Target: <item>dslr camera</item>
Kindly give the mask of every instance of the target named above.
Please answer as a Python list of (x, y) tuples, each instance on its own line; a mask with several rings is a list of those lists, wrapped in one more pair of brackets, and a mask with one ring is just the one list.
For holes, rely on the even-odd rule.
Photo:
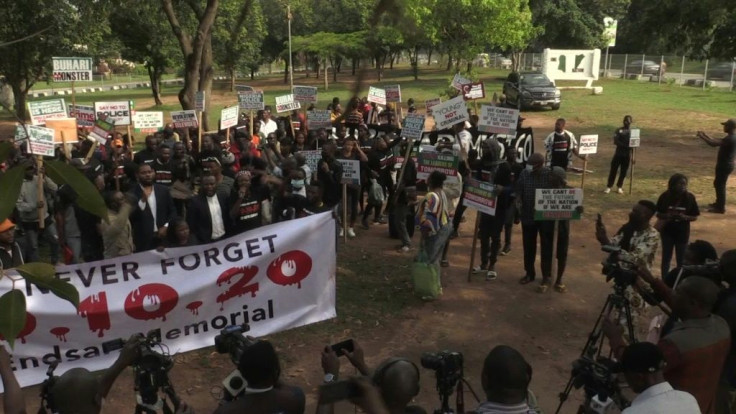
[(445, 350), (437, 353), (424, 353), (421, 358), (421, 365), (425, 368), (435, 371), (435, 375), (437, 380), (437, 389), (442, 396), (452, 394), (454, 388), (463, 376), (463, 355), (458, 352)]
[(614, 280), (614, 283), (616, 287), (624, 288), (633, 285), (637, 278), (636, 269), (636, 265), (632, 262), (627, 261), (620, 258), (621, 247), (617, 246), (604, 245), (601, 250), (610, 254), (603, 263), (602, 272), (606, 277), (606, 281)]
[[(229, 355), (234, 365), (238, 366), (244, 351), (256, 342), (243, 334), (251, 329), (247, 323), (241, 325), (234, 325), (225, 327), (214, 339), (216, 352)], [(236, 367), (222, 382), (225, 391), (223, 399), (226, 401), (231, 401), (237, 399), (245, 390), (247, 384), (240, 371)]]

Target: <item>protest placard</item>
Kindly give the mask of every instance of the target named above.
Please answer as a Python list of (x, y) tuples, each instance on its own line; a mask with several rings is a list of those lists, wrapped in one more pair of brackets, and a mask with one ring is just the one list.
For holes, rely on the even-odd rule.
[(43, 125), (47, 119), (54, 119), (65, 118), (67, 117), (67, 113), (64, 99), (50, 99), (52, 100), (36, 101), (29, 101), (27, 105), (30, 115), (32, 125)]
[(459, 156), (454, 154), (442, 153), (434, 151), (421, 151), (418, 156), (417, 175), (418, 179), (426, 180), (432, 171), (440, 171), (448, 176), (446, 182), (453, 183), (458, 181), (458, 172)]
[(332, 127), (330, 112), (329, 110), (313, 110), (307, 112), (307, 124), (309, 129), (330, 128)]
[[(67, 143), (68, 144), (78, 142), (78, 130), (77, 128), (78, 124), (76, 118), (65, 118), (63, 119), (48, 119), (45, 124), (47, 128), (54, 130), (54, 142), (57, 144)], [(63, 134), (63, 140), (62, 137), (62, 132)]]
[(462, 91), (462, 86), (464, 85), (473, 83), (472, 81), (462, 76), (458, 73), (453, 77), (452, 83), (452, 87), (460, 91)]
[(205, 92), (203, 91), (197, 91), (195, 95), (195, 111), (199, 112), (203, 112), (205, 109)]
[(96, 118), (99, 119), (104, 115), (109, 119), (113, 119), (116, 126), (125, 126), (131, 124), (131, 106), (129, 101), (118, 101), (114, 102), (94, 102)]
[(396, 84), (397, 85), (388, 85), (384, 86), (386, 102), (402, 102), (400, 85)]
[(92, 58), (86, 57), (52, 57), (52, 77), (54, 82), (77, 81), (93, 81), (93, 67)]
[(441, 98), (435, 98), (430, 100), (426, 100), (425, 103), (426, 113), (428, 116), (433, 115), (432, 110), (433, 107), (441, 103), (443, 103), (442, 102)]
[(238, 106), (232, 106), (221, 109), (220, 129), (227, 129), (232, 127), (237, 126), (238, 122), (239, 110)]
[(265, 108), (263, 92), (257, 91), (246, 91), (238, 93), (238, 100), (240, 109), (247, 110), (262, 110)]
[(112, 134), (115, 128), (114, 124), (114, 120), (102, 118), (103, 119), (97, 119), (94, 126), (89, 135), (89, 138), (96, 139), (102, 146), (106, 143), (108, 135)]
[(294, 94), (289, 94), (287, 95), (279, 96), (275, 98), (276, 104), (276, 112), (280, 113), (300, 109), (301, 105), (299, 102), (294, 100)]
[(479, 119), (478, 130), (482, 132), (503, 134), (516, 135), (519, 115), (519, 111), (520, 110), (487, 105), (481, 105), (481, 115)]
[(360, 179), (360, 160), (342, 159), (336, 159), (342, 166), (343, 171), (341, 183), (350, 185), (354, 185), (358, 186), (361, 184)]
[(630, 129), (630, 134), (629, 147), (632, 148), (636, 148), (640, 146), (640, 129), (636, 128), (634, 129)]
[(481, 81), (476, 83), (466, 84), (462, 86), (462, 90), (463, 96), (465, 100), (474, 100), (481, 99), (485, 98), (485, 92), (484, 85)]
[(580, 155), (592, 154), (596, 154), (597, 152), (598, 139), (598, 135), (581, 135), (579, 141), (579, 151), (578, 149)]
[(194, 110), (185, 110), (181, 111), (172, 111), (171, 114), (172, 121), (174, 125), (174, 128), (197, 128), (199, 124), (196, 111)]
[(579, 188), (562, 188), (558, 189), (539, 189), (535, 190), (534, 220), (579, 220), (581, 216), (580, 208), (583, 204), (583, 190)]
[(157, 132), (163, 129), (164, 125), (164, 119), (163, 112), (159, 111), (133, 111), (132, 115), (133, 123), (136, 132), (147, 133)]
[(425, 117), (426, 116), (414, 113), (409, 113), (404, 118), (402, 124), (402, 128), (401, 135), (408, 140), (417, 140), (421, 139), (424, 131)]
[(317, 87), (301, 86), (293, 86), (292, 92), (295, 101), (307, 103), (317, 103)]
[[(48, 128), (31, 125), (26, 125), (27, 131), (31, 138), (26, 140), (26, 144), (27, 152), (34, 155), (52, 157), (55, 155), (54, 139), (54, 130)], [(21, 137), (21, 140), (26, 138), (26, 131), (23, 126), (20, 125), (16, 127), (16, 140)]]
[(77, 124), (79, 127), (83, 127), (87, 129), (91, 129), (94, 125), (95, 119), (96, 119), (95, 110), (93, 106), (80, 105), (69, 105), (69, 116), (77, 119)]
[(432, 112), (438, 129), (444, 129), (449, 128), (458, 123), (467, 121), (469, 116), (466, 104), (462, 96), (457, 97), (437, 105), (432, 108)]
[(305, 159), (305, 164), (312, 170), (310, 171), (316, 172), (318, 163), (322, 156), (320, 150), (306, 150), (298, 152), (303, 155), (304, 155)]
[(465, 183), (465, 193), (462, 201), (465, 206), (472, 207), (481, 212), (495, 217), (496, 205), (496, 195), (495, 186), (487, 182), (483, 182), (469, 177)]
[(368, 96), (368, 102), (372, 102), (381, 105), (386, 105), (386, 91), (383, 89), (371, 86), (370, 85)]

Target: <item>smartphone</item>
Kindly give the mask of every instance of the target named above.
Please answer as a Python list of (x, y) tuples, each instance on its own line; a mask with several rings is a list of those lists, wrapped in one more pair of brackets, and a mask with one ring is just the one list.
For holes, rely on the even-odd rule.
[(349, 380), (342, 380), (321, 385), (319, 388), (319, 404), (329, 404), (348, 399), (359, 397), (359, 389), (357, 385)]
[(345, 355), (344, 351), (351, 352), (351, 354), (354, 350), (354, 344), (352, 338), (347, 340), (343, 341), (333, 345), (331, 345), (331, 349), (335, 352), (338, 357)]

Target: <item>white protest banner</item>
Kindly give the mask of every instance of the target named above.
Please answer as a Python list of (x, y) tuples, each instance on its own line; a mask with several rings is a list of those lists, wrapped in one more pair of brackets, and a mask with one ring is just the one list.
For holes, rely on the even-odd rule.
[(115, 130), (114, 122), (115, 121), (111, 119), (109, 120), (104, 118), (96, 120), (94, 126), (89, 135), (89, 139), (90, 138), (97, 140), (100, 145), (104, 145), (107, 141), (107, 136), (111, 134)]
[(558, 189), (536, 189), (535, 193), (534, 220), (579, 220), (581, 217), (581, 208), (583, 204), (583, 190), (579, 188), (562, 188)]
[(441, 103), (442, 102), (441, 98), (433, 98), (435, 99), (427, 100), (425, 102), (426, 113), (429, 117), (429, 115), (433, 115), (432, 110), (433, 107)]
[(109, 119), (113, 119), (116, 126), (125, 126), (131, 124), (131, 109), (129, 101), (118, 101), (114, 102), (94, 102), (96, 116), (99, 120), (104, 114)]
[(579, 150), (578, 148), (579, 155), (593, 154), (597, 154), (598, 135), (581, 135), (579, 138)]
[(50, 119), (46, 120), (46, 128), (54, 130), (54, 142), (57, 144), (63, 144), (64, 142), (68, 144), (74, 143), (78, 141), (78, 126), (76, 118), (66, 118), (62, 119)]
[(195, 95), (195, 111), (202, 112), (205, 110), (205, 92), (203, 91), (197, 91)]
[[(212, 244), (145, 252), (102, 261), (56, 267), (56, 276), (71, 283), (78, 290), (80, 299), (78, 311), (71, 304), (20, 280), (15, 287), (25, 294), (28, 312), (26, 326), (19, 336), (12, 357), (15, 374), (22, 387), (43, 382), (49, 364), (55, 357), (60, 363), (55, 374), (60, 375), (69, 369), (83, 367), (92, 372), (110, 367), (120, 352), (105, 353), (101, 344), (112, 339), (128, 338), (133, 334), (158, 330), (163, 344), (175, 354), (213, 346), (215, 336), (225, 327), (249, 323), (251, 328), (248, 334), (257, 338), (335, 317), (335, 281), (336, 277), (335, 222), (330, 212), (266, 226)], [(13, 282), (9, 276), (0, 280), (0, 295), (13, 288)], [(7, 275), (16, 279), (14, 270), (6, 270)]]
[(311, 171), (316, 172), (319, 160), (321, 159), (322, 155), (320, 150), (305, 150), (298, 153), (302, 154), (305, 158), (305, 164), (309, 167)]
[(636, 148), (640, 146), (640, 129), (636, 128), (634, 129), (630, 129), (630, 134), (629, 147), (632, 148)]
[(483, 182), (472, 178), (469, 178), (466, 183), (464, 197), (462, 202), (465, 206), (472, 207), (481, 212), (495, 217), (496, 207), (496, 193), (494, 185), (487, 182)]
[(79, 105), (69, 105), (69, 116), (77, 119), (78, 126), (82, 127), (89, 128), (93, 127), (96, 117), (95, 113), (95, 109), (93, 106)]
[(478, 128), (480, 132), (516, 135), (519, 115), (519, 111), (520, 110), (488, 105), (481, 105), (481, 115), (479, 119)]
[[(26, 141), (27, 145), (27, 152), (34, 155), (52, 157), (55, 155), (54, 139), (55, 130), (51, 129), (32, 125), (27, 125), (28, 133), (31, 137)], [(18, 126), (21, 130), (23, 130), (23, 126)], [(21, 133), (25, 136), (25, 130)], [(16, 130), (16, 136), (18, 136), (18, 132)]]
[(232, 127), (237, 126), (238, 122), (239, 110), (238, 106), (233, 106), (229, 107), (221, 109), (220, 129), (227, 129)]
[(195, 110), (186, 110), (182, 111), (172, 111), (171, 114), (172, 121), (174, 125), (174, 128), (197, 128), (199, 125), (197, 115)]
[(462, 91), (462, 86), (464, 85), (473, 83), (472, 81), (462, 76), (458, 73), (453, 77), (452, 83), (452, 87), (458, 90)]
[(262, 110), (265, 108), (263, 92), (255, 91), (247, 91), (243, 92), (238, 92), (238, 100), (240, 109), (247, 110)]
[(52, 57), (52, 77), (54, 82), (77, 81), (93, 81), (93, 76), (92, 74), (93, 68), (92, 58), (82, 57)]
[(459, 156), (451, 153), (442, 153), (435, 151), (420, 151), (418, 156), (417, 171), (417, 179), (426, 180), (432, 171), (442, 171), (447, 177), (446, 182), (451, 183), (459, 182), (458, 174)]
[(386, 105), (387, 100), (386, 99), (386, 91), (383, 89), (371, 86), (370, 85), (368, 95), (368, 102), (373, 102), (379, 105)]
[(294, 94), (289, 94), (287, 95), (279, 96), (275, 98), (276, 104), (276, 112), (280, 113), (294, 110), (302, 108), (299, 102), (294, 100)]
[(466, 104), (462, 96), (457, 97), (437, 105), (432, 108), (432, 112), (438, 129), (444, 129), (449, 128), (458, 123), (469, 120), (469, 116)]
[[(350, 185), (354, 185), (358, 186), (361, 184), (360, 179), (360, 160), (338, 159), (336, 160), (342, 165), (343, 171), (341, 183)], [(316, 171), (316, 169), (312, 171)]]
[(144, 133), (155, 132), (162, 130), (164, 126), (164, 119), (163, 112), (159, 111), (133, 111), (132, 116), (133, 124), (136, 131)]
[(45, 124), (45, 119), (58, 119), (67, 117), (67, 113), (64, 99), (50, 99), (52, 100), (36, 101), (29, 101), (27, 104), (31, 119), (32, 125), (40, 125)]
[(293, 95), (295, 100), (299, 102), (312, 103), (317, 103), (317, 87), (301, 86), (294, 86), (292, 90)]
[(411, 141), (421, 139), (424, 131), (425, 116), (414, 113), (408, 113), (404, 118), (402, 124), (401, 136)]
[(402, 102), (400, 85), (396, 84), (397, 85), (388, 85), (384, 86), (385, 95), (386, 99), (386, 102)]
[(485, 98), (485, 91), (483, 82), (478, 82), (476, 83), (466, 84), (462, 86), (462, 90), (463, 96), (465, 100), (474, 100), (481, 99)]
[(313, 110), (307, 112), (307, 124), (309, 129), (330, 128), (332, 127), (331, 115), (329, 110)]

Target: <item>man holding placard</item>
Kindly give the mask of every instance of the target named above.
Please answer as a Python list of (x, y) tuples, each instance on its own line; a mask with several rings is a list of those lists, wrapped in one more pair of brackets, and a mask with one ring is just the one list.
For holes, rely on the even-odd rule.
[(714, 184), (716, 195), (716, 201), (709, 206), (709, 212), (722, 214), (725, 213), (726, 193), (726, 186), (729, 175), (734, 171), (734, 158), (736, 155), (736, 119), (730, 119), (722, 123), (723, 127), (723, 132), (728, 135), (720, 140), (716, 140), (710, 137), (702, 131), (697, 131), (697, 136), (709, 145), (713, 147), (719, 147), (716, 166)]
[(571, 159), (573, 154), (581, 159), (585, 159), (585, 156), (581, 156), (578, 151), (578, 147), (577, 142), (573, 133), (565, 129), (566, 123), (565, 119), (560, 118), (556, 120), (554, 132), (548, 135), (544, 141), (544, 145), (546, 150), (546, 162), (550, 168), (558, 166), (567, 170), (568, 166), (572, 163)]

